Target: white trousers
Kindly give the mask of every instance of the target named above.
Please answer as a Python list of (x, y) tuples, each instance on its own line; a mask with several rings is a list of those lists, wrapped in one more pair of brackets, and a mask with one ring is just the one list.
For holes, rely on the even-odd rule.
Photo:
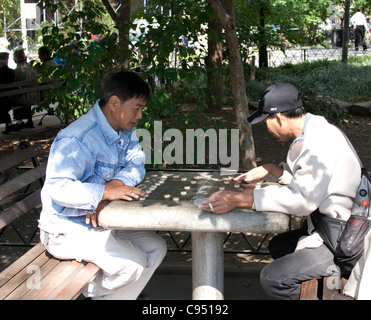
[(167, 248), (164, 240), (157, 233), (146, 231), (136, 231), (122, 230), (112, 231), (99, 228), (89, 230), (85, 230), (59, 235), (50, 234), (42, 231), (40, 233), (40, 237), (46, 248), (52, 255), (60, 259), (75, 259), (79, 261), (83, 260), (94, 263), (102, 269), (98, 274), (84, 289), (83, 294), (94, 299), (127, 300), (133, 300), (137, 298), (150, 279), (153, 274), (162, 261), (166, 254)]
[(365, 237), (364, 242), (364, 251), (362, 255), (358, 261), (353, 269), (349, 278), (344, 288), (344, 294), (348, 295), (352, 297), (357, 300), (371, 300), (371, 286), (370, 288), (371, 280), (371, 229)]

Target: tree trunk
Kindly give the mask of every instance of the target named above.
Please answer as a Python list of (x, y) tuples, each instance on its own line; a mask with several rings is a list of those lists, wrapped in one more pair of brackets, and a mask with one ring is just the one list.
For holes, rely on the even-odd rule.
[(209, 22), (208, 43), (208, 55), (206, 63), (207, 73), (207, 78), (208, 88), (212, 91), (214, 99), (210, 99), (208, 102), (208, 108), (209, 112), (215, 111), (221, 109), (222, 101), (222, 43), (218, 39), (221, 34), (221, 26), (214, 20)]
[[(265, 44), (261, 45), (259, 45), (259, 66), (260, 68), (264, 67), (268, 67), (268, 60), (267, 45)], [(261, 28), (259, 32), (261, 35), (261, 39), (263, 39), (265, 27), (265, 12), (264, 5), (262, 5), (260, 9), (260, 24)]]
[(350, 7), (350, 0), (346, 0), (345, 3), (345, 9), (343, 27), (343, 34), (342, 53), (342, 62), (347, 64), (348, 58), (349, 32), (349, 23), (350, 13), (349, 15)]
[(131, 16), (131, 0), (121, 0), (121, 5), (120, 10), (118, 14), (116, 14), (108, 0), (102, 0), (102, 1), (115, 24), (118, 30), (118, 43), (120, 50), (122, 54), (118, 59), (118, 63), (121, 64), (123, 69), (128, 70), (130, 66), (129, 43), (130, 18)]
[(235, 27), (234, 8), (234, 0), (226, 0), (224, 7), (220, 0), (214, 0), (209, 2), (209, 3), (213, 10), (220, 25), (224, 28), (225, 32), (228, 54), (230, 74), (232, 87), (232, 92), (237, 118), (238, 128), (240, 132), (240, 167), (244, 170), (250, 169), (256, 167), (254, 143), (253, 138), (251, 125), (247, 122), (247, 116), (249, 112), (248, 107), (248, 102), (246, 94), (243, 66), (240, 54), (238, 40)]

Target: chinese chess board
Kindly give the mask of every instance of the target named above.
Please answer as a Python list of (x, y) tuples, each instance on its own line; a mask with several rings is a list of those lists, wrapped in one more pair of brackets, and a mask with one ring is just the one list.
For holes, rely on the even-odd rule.
[(148, 171), (144, 180), (138, 187), (139, 188), (146, 192), (146, 196), (139, 199), (142, 200), (146, 200), (184, 201), (193, 201), (198, 198), (202, 198), (207, 197), (211, 194), (219, 190), (223, 190), (242, 191), (244, 183), (239, 183), (232, 181), (233, 177), (228, 177), (222, 176), (217, 172), (205, 172), (159, 171)]

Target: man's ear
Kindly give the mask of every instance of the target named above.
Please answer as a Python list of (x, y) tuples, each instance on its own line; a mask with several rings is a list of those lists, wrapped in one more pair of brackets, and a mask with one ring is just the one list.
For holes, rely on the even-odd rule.
[(282, 113), (278, 112), (280, 113), (275, 113), (275, 117), (280, 127), (281, 125), (282, 127), (282, 123), (284, 120), (284, 115), (283, 117)]
[(109, 98), (108, 103), (110, 110), (113, 111), (120, 105), (120, 99), (115, 95), (114, 95)]

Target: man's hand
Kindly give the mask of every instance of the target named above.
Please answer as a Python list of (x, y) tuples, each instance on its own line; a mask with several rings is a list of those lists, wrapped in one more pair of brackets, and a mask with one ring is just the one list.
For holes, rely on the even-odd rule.
[(145, 194), (145, 192), (138, 188), (124, 185), (120, 180), (112, 180), (105, 185), (105, 188), (102, 200), (124, 200), (131, 201), (134, 199), (132, 198), (139, 199), (139, 197), (146, 195)]
[(104, 207), (110, 203), (110, 201), (108, 200), (104, 200), (100, 202), (96, 209), (92, 214), (88, 213), (86, 214), (86, 218), (85, 223), (88, 224), (92, 223), (93, 227), (98, 227), (96, 226), (100, 225), (99, 220), (99, 214)]
[(228, 212), (238, 207), (244, 207), (251, 208), (253, 201), (253, 188), (248, 188), (244, 192), (222, 191), (218, 191), (214, 193), (206, 200), (199, 206), (199, 208), (216, 214), (220, 214)]
[(93, 227), (97, 227), (99, 224), (99, 214), (102, 209), (109, 203), (113, 200), (124, 200), (131, 201), (145, 195), (145, 192), (138, 188), (124, 185), (120, 180), (113, 180), (105, 183), (105, 188), (102, 199), (93, 214), (87, 213), (85, 223), (88, 224), (92, 223)]

